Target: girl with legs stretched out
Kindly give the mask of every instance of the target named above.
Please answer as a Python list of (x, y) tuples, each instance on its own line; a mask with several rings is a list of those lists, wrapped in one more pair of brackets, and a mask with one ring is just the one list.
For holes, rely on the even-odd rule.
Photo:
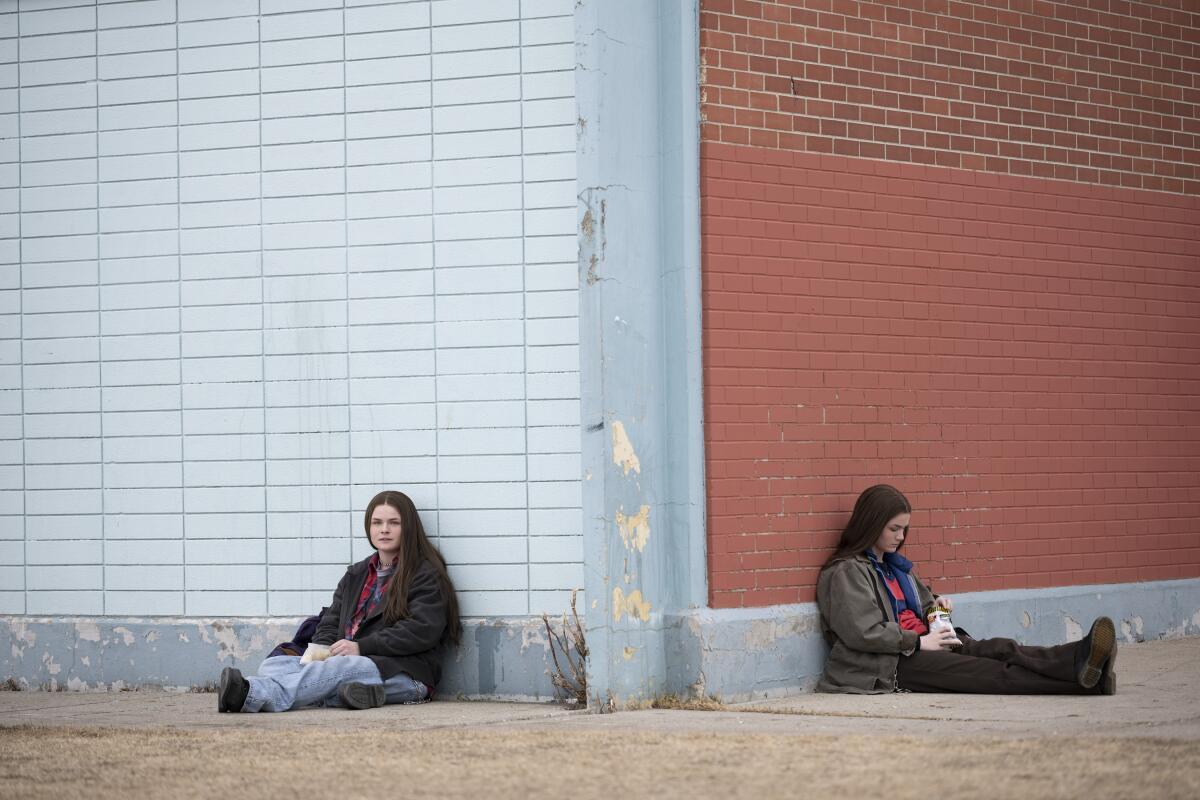
[(1114, 694), (1116, 641), (1113, 620), (1100, 616), (1082, 641), (1050, 647), (1027, 646), (1005, 638), (959, 640), (953, 630), (931, 630), (924, 620), (936, 606), (948, 612), (954, 607), (949, 597), (937, 597), (916, 577), (913, 565), (899, 553), (907, 537), (912, 507), (902, 493), (889, 485), (876, 485), (861, 493), (836, 549), (823, 568), (818, 581), (817, 598), (824, 636), (831, 649), (817, 690), (830, 692), (875, 693), (898, 691), (1015, 694)]

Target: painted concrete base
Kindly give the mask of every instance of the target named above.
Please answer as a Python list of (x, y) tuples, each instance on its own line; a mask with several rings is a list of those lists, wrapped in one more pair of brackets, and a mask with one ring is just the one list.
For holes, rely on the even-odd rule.
[[(764, 608), (722, 610), (698, 609), (677, 618), (671, 630), (671, 682), (675, 692), (690, 696), (711, 695), (729, 703), (786, 696), (812, 690), (820, 676), (827, 650), (821, 637), (817, 607), (812, 603)], [(1095, 616), (1108, 615), (1116, 622), (1121, 642), (1132, 642), (1200, 635), (1200, 579), (1141, 583), (984, 592), (955, 596), (954, 623), (977, 637), (1009, 637), (1028, 644), (1056, 644), (1083, 638)]]
[[(215, 684), (223, 666), (235, 666), (252, 674), (277, 643), (290, 641), (301, 619), (279, 618), (268, 619), (144, 618), (82, 617), (78, 618), (0, 617), (0, 681), (11, 677), (23, 689), (83, 691), (116, 691), (146, 686), (183, 690)], [(549, 676), (552, 662), (543, 621), (537, 617), (464, 620), (463, 642), (446, 660), (438, 695), (534, 701), (555, 699)]]
[[(276, 643), (291, 639), (299, 619), (63, 618), (0, 617), (0, 681), (10, 677), (25, 689), (108, 691), (142, 687), (189, 689), (214, 683), (224, 665), (253, 671)], [(728, 702), (787, 696), (811, 690), (821, 673), (826, 652), (814, 603), (756, 609), (700, 609), (664, 618), (667, 680), (661, 695), (714, 696)], [(1117, 622), (1122, 642), (1200, 635), (1200, 579), (1144, 583), (971, 593), (955, 597), (954, 622), (978, 637), (1003, 636), (1034, 644), (1054, 644), (1081, 638), (1096, 615), (1108, 615)], [(540, 617), (465, 620), (463, 643), (446, 661), (440, 695), (542, 701), (555, 698), (548, 674), (553, 667), (544, 627)]]

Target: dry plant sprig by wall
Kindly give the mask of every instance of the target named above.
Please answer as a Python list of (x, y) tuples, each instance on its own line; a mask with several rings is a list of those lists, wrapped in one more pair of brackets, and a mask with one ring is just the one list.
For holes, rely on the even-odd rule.
[(557, 693), (561, 693), (568, 704), (587, 707), (586, 661), (588, 654), (584, 631), (576, 606), (578, 589), (571, 591), (570, 619), (565, 611), (560, 619), (561, 630), (556, 630), (547, 614), (543, 613), (542, 618), (546, 628), (555, 670), (549, 675)]

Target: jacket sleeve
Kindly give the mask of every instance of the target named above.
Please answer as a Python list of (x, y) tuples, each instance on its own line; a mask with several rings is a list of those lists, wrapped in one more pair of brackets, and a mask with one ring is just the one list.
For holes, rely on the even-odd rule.
[(322, 615), (318, 624), (317, 631), (311, 641), (316, 644), (329, 645), (342, 638), (339, 628), (341, 608), (345, 589), (350, 577), (350, 572), (348, 569), (339, 582), (329, 606)]
[(399, 656), (412, 655), (433, 649), (440, 643), (447, 625), (446, 606), (442, 591), (441, 582), (435, 569), (426, 562), (413, 576), (407, 599), (409, 616), (399, 620), (389, 626), (375, 630), (358, 640), (361, 655)]
[(903, 629), (882, 611), (869, 579), (853, 561), (844, 561), (830, 569), (828, 590), (829, 606), (828, 623), (835, 634), (847, 647), (860, 652), (909, 654), (915, 650), (919, 636), (916, 632)]

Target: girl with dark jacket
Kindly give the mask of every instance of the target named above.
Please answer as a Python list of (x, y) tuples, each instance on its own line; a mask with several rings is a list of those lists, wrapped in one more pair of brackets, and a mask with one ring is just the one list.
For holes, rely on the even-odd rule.
[(458, 643), (461, 632), (456, 595), (442, 556), (427, 537), (412, 499), (399, 491), (384, 491), (374, 497), (365, 511), (364, 526), (374, 554), (348, 568), (319, 622), (312, 643), (330, 647), (328, 659), (303, 663), (300, 656), (272, 656), (263, 661), (256, 676), (244, 677), (239, 670), (228, 666), (221, 673), (218, 695), (219, 712), (283, 711), (314, 704), (362, 709), (378, 707), (388, 703), (417, 703), (429, 698), (439, 679), (443, 646)]
[(964, 636), (960, 647), (953, 630), (931, 632), (925, 620), (936, 604), (948, 612), (954, 607), (949, 597), (937, 597), (917, 578), (912, 564), (899, 553), (908, 532), (912, 506), (901, 492), (890, 486), (877, 484), (861, 493), (835, 552), (826, 563), (818, 579), (817, 598), (824, 636), (831, 649), (817, 690), (826, 692), (879, 693), (896, 691), (1013, 694), (1114, 694), (1116, 641), (1112, 619), (1099, 617), (1082, 641), (1050, 647), (1027, 646), (1005, 638), (977, 640)]

